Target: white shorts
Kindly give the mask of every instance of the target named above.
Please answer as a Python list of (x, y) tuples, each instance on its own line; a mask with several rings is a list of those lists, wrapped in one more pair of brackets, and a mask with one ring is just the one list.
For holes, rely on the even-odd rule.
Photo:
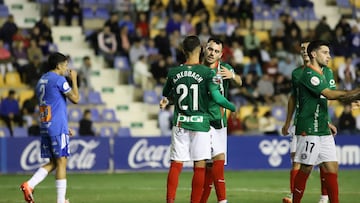
[(289, 133), (291, 137), (290, 146), (290, 153), (295, 153), (296, 151), (297, 139), (297, 135), (295, 135), (295, 127), (294, 125), (290, 128)]
[(317, 165), (324, 162), (336, 162), (338, 161), (336, 153), (336, 148), (334, 139), (332, 135), (325, 136), (297, 136), (298, 140), (297, 141), (298, 143), (294, 161), (300, 163), (308, 165)]
[(211, 137), (211, 156), (214, 157), (219, 154), (224, 153), (225, 155), (225, 162), (226, 164), (227, 150), (227, 128), (225, 127), (220, 129), (216, 129), (212, 127), (211, 127), (210, 131)]
[(170, 157), (171, 160), (180, 161), (197, 161), (202, 160), (211, 159), (211, 141), (210, 132), (200, 132), (192, 131), (174, 126), (172, 130), (172, 137)]

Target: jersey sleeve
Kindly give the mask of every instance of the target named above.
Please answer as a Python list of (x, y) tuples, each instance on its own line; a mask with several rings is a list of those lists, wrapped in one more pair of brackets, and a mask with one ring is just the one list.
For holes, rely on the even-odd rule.
[(335, 81), (333, 72), (330, 68), (326, 67), (324, 69), (324, 74), (329, 86), (329, 89), (334, 90), (336, 89), (336, 81)]
[(66, 80), (65, 77), (59, 77), (59, 79), (57, 81), (57, 86), (60, 91), (61, 92), (65, 94), (71, 91), (72, 88), (71, 88), (69, 84)]
[(326, 80), (322, 77), (321, 76), (320, 74), (317, 74), (313, 73), (315, 74), (305, 74), (306, 76), (301, 78), (300, 82), (306, 86), (310, 91), (316, 94), (320, 95), (323, 90), (327, 88), (328, 88), (328, 84)]

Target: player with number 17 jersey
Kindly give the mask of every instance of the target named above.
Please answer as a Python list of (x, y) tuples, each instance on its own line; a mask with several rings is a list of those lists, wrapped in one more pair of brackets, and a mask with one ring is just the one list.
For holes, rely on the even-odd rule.
[[(65, 78), (51, 71), (49, 71), (42, 76), (38, 83), (36, 87), (36, 93), (38, 97), (39, 101), (40, 119), (40, 130), (41, 135), (56, 136), (63, 134), (69, 134), (67, 119), (66, 96), (64, 95), (72, 90)], [(55, 117), (51, 115), (57, 115)]]
[[(178, 102), (175, 104), (173, 124), (175, 126), (194, 131), (208, 132), (210, 128), (209, 115), (208, 113), (209, 101), (212, 99), (209, 93), (213, 91), (218, 91), (219, 87), (214, 74), (209, 68), (203, 65), (197, 64), (193, 65), (186, 64), (170, 69), (167, 82), (164, 87), (163, 92), (163, 96), (170, 97), (174, 97), (173, 100)], [(222, 104), (225, 108), (234, 110), (234, 106), (226, 100), (219, 97), (213, 98)]]

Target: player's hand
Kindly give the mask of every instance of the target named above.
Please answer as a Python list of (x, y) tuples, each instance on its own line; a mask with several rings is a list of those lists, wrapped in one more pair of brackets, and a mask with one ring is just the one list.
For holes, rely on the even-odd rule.
[(283, 127), (282, 128), (282, 135), (285, 136), (289, 135), (289, 130), (288, 132), (290, 125), (285, 123)]
[(336, 126), (330, 123), (328, 125), (330, 129), (333, 136), (336, 136), (337, 132), (337, 130)]
[(69, 128), (68, 131), (69, 129), (69, 136), (72, 137), (75, 135), (75, 131), (73, 129)]
[(223, 66), (222, 65), (220, 71), (220, 75), (221, 75), (223, 79), (232, 79), (233, 77), (233, 75), (234, 73), (225, 67)]
[(160, 109), (163, 109), (161, 110), (165, 109), (165, 107), (169, 104), (169, 100), (165, 97), (164, 97), (160, 100), (160, 104), (158, 105), (160, 105)]
[(71, 79), (72, 80), (76, 80), (77, 78), (77, 71), (75, 70), (68, 69), (70, 70), (68, 70), (69, 76)]

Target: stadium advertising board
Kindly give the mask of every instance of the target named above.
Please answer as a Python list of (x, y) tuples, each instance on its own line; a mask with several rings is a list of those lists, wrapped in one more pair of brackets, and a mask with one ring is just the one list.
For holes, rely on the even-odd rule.
[[(47, 162), (47, 159), (42, 159), (40, 155), (40, 138), (0, 138), (1, 152), (1, 172), (21, 172), (34, 171), (42, 165)], [(108, 170), (109, 168), (110, 147), (108, 138), (72, 138), (70, 141), (70, 149), (71, 155), (68, 159), (68, 171), (101, 171)]]
[[(71, 155), (68, 160), (68, 169), (75, 172), (88, 171), (167, 171), (170, 165), (169, 157), (170, 155), (170, 137), (132, 138), (122, 138), (118, 137), (112, 138), (105, 137), (89, 138), (78, 138), (71, 138), (70, 145)], [(290, 141), (288, 137), (268, 136), (228, 136), (228, 157), (226, 170), (269, 170), (284, 169), (288, 170), (290, 167), (290, 158), (289, 153)], [(34, 171), (47, 161), (40, 158), (40, 138), (0, 138), (0, 173), (13, 173)], [(336, 139), (340, 169), (360, 169), (360, 136), (346, 136), (338, 135)], [(191, 162), (183, 164), (185, 169), (190, 170), (192, 166)]]

